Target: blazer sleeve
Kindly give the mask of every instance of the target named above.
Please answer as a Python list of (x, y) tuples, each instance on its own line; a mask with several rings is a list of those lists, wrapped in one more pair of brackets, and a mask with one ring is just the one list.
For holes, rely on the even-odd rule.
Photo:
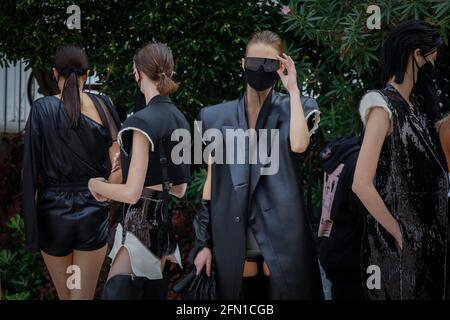
[(37, 181), (40, 165), (41, 143), (41, 133), (40, 126), (39, 105), (38, 103), (34, 103), (30, 110), (30, 113), (25, 127), (24, 140), (24, 152), (22, 178), (23, 208), (26, 237), (26, 249), (32, 252), (39, 251), (38, 240), (37, 215), (36, 202)]

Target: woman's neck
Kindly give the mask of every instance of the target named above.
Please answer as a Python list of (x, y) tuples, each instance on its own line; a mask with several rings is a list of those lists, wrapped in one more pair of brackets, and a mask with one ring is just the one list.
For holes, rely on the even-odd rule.
[[(83, 89), (80, 89), (79, 93), (80, 99), (81, 100), (82, 100), (84, 95), (86, 95), (88, 94), (84, 92)], [(60, 92), (54, 95), (56, 97), (60, 99), (62, 99), (62, 89), (60, 89)]]
[(247, 85), (246, 93), (246, 108), (248, 112), (256, 112), (260, 110), (262, 106), (264, 101), (265, 101), (269, 94), (271, 89), (270, 88), (264, 91), (259, 92), (251, 88)]
[(262, 92), (258, 92), (248, 86), (245, 95), (246, 97), (245, 106), (247, 117), (247, 124), (248, 128), (255, 128), (259, 113), (261, 109), (264, 102), (267, 98), (270, 93), (270, 88)]
[[(403, 98), (409, 105), (409, 106), (413, 107), (413, 104), (410, 98), (411, 93), (414, 86), (413, 76), (409, 76), (412, 74), (412, 68), (407, 68), (407, 70), (404, 75), (403, 82), (399, 84), (395, 80), (395, 76), (393, 76), (389, 79), (388, 83), (392, 85), (400, 94)], [(416, 77), (417, 79), (417, 74)]]
[(160, 95), (160, 93), (155, 87), (150, 85), (150, 84), (141, 83), (141, 90), (145, 96), (146, 104), (148, 104), (155, 96)]

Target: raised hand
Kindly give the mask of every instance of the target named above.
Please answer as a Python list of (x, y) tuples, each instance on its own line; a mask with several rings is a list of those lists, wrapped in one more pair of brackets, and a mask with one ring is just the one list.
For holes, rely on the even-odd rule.
[[(278, 59), (284, 67), (278, 70), (277, 71), (279, 75), (284, 87), (288, 90), (289, 93), (298, 91), (297, 78), (297, 74), (295, 64), (291, 57), (283, 53), (283, 57), (278, 55)], [(287, 72), (287, 74), (284, 73), (285, 69)]]

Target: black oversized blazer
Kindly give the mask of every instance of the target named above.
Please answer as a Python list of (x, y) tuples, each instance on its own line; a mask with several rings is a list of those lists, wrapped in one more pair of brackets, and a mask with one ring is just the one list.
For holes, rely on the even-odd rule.
[[(315, 245), (305, 209), (300, 178), (302, 155), (291, 152), (289, 141), (290, 111), (290, 96), (273, 91), (271, 98), (271, 108), (264, 126), (267, 129), (279, 129), (279, 171), (273, 175), (260, 175), (258, 170), (252, 170), (248, 164), (212, 164), (211, 199), (211, 225), (214, 256), (218, 283), (217, 287), (219, 299), (238, 299), (240, 295), (242, 274), (246, 250), (246, 227), (250, 225), (271, 272), (271, 297), (275, 299), (323, 299), (323, 293)], [(243, 98), (202, 109), (199, 116), (202, 132), (212, 128), (221, 130), (224, 136), (227, 129), (247, 129), (247, 124)], [(302, 97), (303, 108), (310, 124), (316, 127), (319, 120), (319, 113), (316, 101), (311, 98)], [(255, 218), (249, 225), (247, 217), (253, 213)]]

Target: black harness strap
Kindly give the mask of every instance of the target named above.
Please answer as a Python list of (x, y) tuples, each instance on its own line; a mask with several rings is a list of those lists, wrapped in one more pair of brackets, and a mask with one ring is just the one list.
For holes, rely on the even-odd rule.
[[(164, 226), (171, 222), (171, 217), (169, 217), (168, 203), (169, 197), (169, 191), (170, 187), (169, 182), (167, 165), (168, 161), (165, 152), (164, 144), (166, 140), (164, 137), (159, 143), (160, 155), (160, 164), (162, 169), (162, 173), (163, 199), (163, 208), (164, 218), (162, 222)], [(126, 207), (130, 206), (124, 203), (122, 209), (122, 245), (125, 244), (126, 234), (125, 222), (125, 218), (127, 213)]]
[(168, 160), (165, 153), (165, 148), (164, 144), (166, 140), (166, 138), (162, 138), (164, 139), (161, 139), (159, 144), (160, 150), (160, 163), (162, 170), (162, 174), (163, 198), (163, 202), (164, 218), (168, 220), (163, 222), (165, 223), (169, 223), (170, 219), (168, 215), (168, 211), (169, 189), (170, 189), (169, 182), (167, 164), (168, 164)]

